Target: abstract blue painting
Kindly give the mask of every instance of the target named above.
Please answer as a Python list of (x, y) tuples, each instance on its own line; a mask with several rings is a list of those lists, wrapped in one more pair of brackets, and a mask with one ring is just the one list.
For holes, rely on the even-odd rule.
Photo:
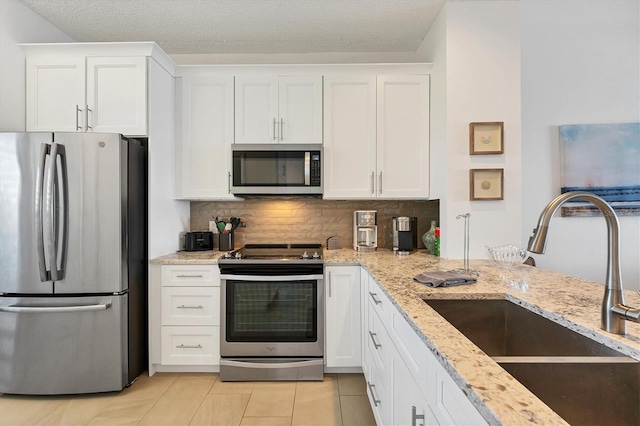
[[(620, 124), (600, 124), (564, 125), (559, 127), (561, 155), (561, 193), (578, 190), (589, 191), (601, 197), (611, 204), (619, 216), (640, 215), (640, 123), (624, 123)], [(591, 216), (599, 214), (598, 210), (588, 203), (577, 201), (562, 209), (562, 216)]]

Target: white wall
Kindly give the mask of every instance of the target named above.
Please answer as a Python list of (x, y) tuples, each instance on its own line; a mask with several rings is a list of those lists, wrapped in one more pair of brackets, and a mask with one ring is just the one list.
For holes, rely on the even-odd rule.
[(17, 43), (56, 42), (73, 42), (74, 40), (23, 4), (17, 0), (0, 0), (0, 131), (25, 131), (25, 60), (24, 53)]
[[(640, 122), (640, 4), (637, 0), (625, 1), (592, 0), (587, 2), (566, 0), (562, 2), (522, 2), (523, 186), (523, 241), (529, 236), (544, 206), (560, 193), (560, 174), (558, 126), (565, 124)], [(606, 224), (602, 217), (563, 218), (558, 216), (551, 223), (546, 254), (534, 256), (539, 266), (603, 283), (606, 271)], [(640, 217), (620, 217), (621, 237), (622, 278), (626, 288), (640, 289)]]
[(314, 53), (284, 54), (174, 54), (170, 55), (173, 61), (178, 65), (206, 65), (239, 64), (321, 64), (374, 63), (411, 63), (416, 62), (416, 52), (316, 52)]
[[(493, 246), (509, 243), (521, 245), (521, 224), (520, 75), (520, 35), (518, 2), (506, 1), (447, 2), (418, 52), (418, 60), (433, 62), (433, 71), (444, 75), (435, 75), (432, 81), (432, 93), (439, 94), (432, 99), (432, 169), (446, 192), (440, 195), (443, 257), (456, 259), (463, 258), (464, 221), (455, 216), (470, 212), (470, 258), (485, 258), (484, 245)], [(469, 155), (469, 122), (504, 121), (505, 151), (504, 155)], [(505, 177), (504, 201), (469, 201), (469, 170), (475, 168), (503, 168)], [(441, 18), (446, 22), (444, 30)], [(434, 193), (442, 190), (434, 187)]]

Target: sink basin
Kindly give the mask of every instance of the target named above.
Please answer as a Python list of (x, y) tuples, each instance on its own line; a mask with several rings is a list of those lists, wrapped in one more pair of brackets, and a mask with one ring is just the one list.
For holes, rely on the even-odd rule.
[(506, 300), (438, 300), (424, 299), (425, 302), (492, 358), (504, 369), (568, 422), (577, 425), (640, 425), (640, 362), (554, 322)]
[(569, 423), (573, 425), (640, 425), (640, 362), (626, 357), (618, 357), (616, 362), (607, 357), (597, 358), (584, 357), (584, 362), (578, 357), (571, 359), (530, 360), (514, 358), (497, 363)]
[(425, 299), (424, 301), (474, 343), (490, 356), (624, 356), (624, 355), (604, 345), (506, 300), (435, 300)]

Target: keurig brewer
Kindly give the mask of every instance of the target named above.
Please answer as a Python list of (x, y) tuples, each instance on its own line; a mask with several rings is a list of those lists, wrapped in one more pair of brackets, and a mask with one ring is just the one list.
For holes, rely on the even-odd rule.
[(393, 248), (394, 252), (400, 255), (405, 254), (410, 254), (417, 246), (417, 217), (393, 217)]
[(354, 211), (354, 227), (353, 246), (355, 251), (368, 252), (375, 251), (377, 247), (377, 211)]

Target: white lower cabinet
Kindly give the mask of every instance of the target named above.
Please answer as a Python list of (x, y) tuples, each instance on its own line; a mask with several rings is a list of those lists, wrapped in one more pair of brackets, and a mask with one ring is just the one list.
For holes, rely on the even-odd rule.
[(362, 274), (366, 276), (367, 290), (361, 292), (368, 319), (363, 326), (363, 370), (368, 388), (367, 392), (377, 425), (407, 425), (487, 425), (485, 421), (442, 366), (401, 313), (392, 303), (382, 289), (366, 271), (362, 270)]
[(325, 271), (325, 328), (325, 364), (327, 368), (338, 367), (361, 367), (361, 313), (360, 266), (326, 266)]
[(149, 292), (150, 307), (149, 330), (149, 370), (150, 376), (157, 371), (190, 372), (207, 372), (218, 371), (220, 360), (220, 287), (219, 269), (217, 265), (152, 265)]
[(427, 399), (416, 382), (410, 371), (401, 359), (395, 358), (393, 367), (394, 371), (393, 378), (393, 420), (392, 424), (397, 426), (406, 425), (416, 426), (420, 425), (424, 426), (439, 425), (438, 420), (428, 403)]

